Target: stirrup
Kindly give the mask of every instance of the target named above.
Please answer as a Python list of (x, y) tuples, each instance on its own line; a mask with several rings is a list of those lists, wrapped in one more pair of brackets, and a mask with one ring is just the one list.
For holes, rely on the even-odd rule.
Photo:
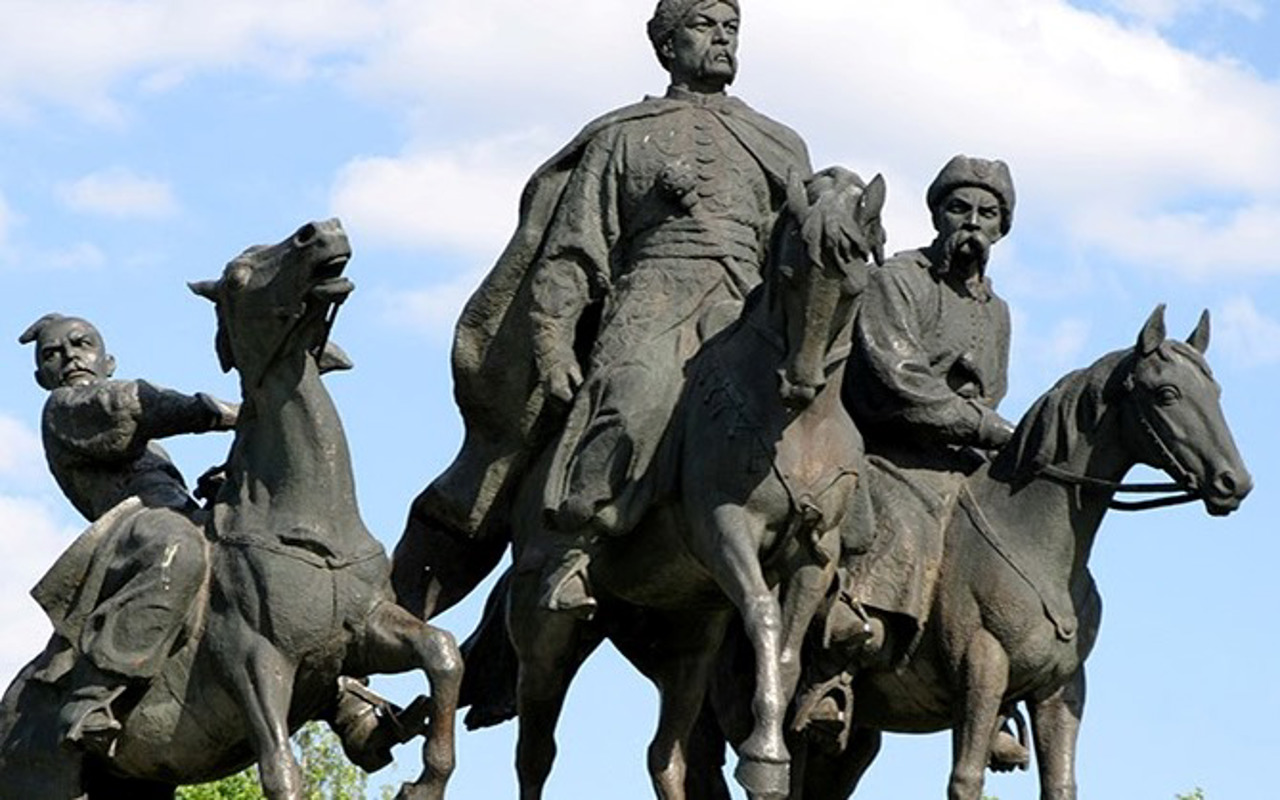
[(118, 686), (107, 690), (103, 697), (77, 703), (83, 706), (83, 711), (76, 715), (64, 736), (64, 743), (109, 758), (114, 757), (119, 733), (122, 729), (122, 725), (113, 714), (111, 705), (125, 690), (125, 686)]
[(551, 611), (567, 613), (584, 620), (589, 620), (593, 617), (598, 605), (591, 592), (586, 573), (586, 554), (579, 554), (567, 563), (562, 564), (546, 578), (544, 591), (539, 601), (539, 606)]
[[(808, 687), (797, 701), (797, 709), (792, 725), (793, 731), (800, 732), (813, 728), (810, 737), (818, 738), (816, 731), (828, 731), (836, 728), (834, 753), (842, 753), (846, 749), (852, 726), (854, 699), (852, 688), (853, 677), (849, 672), (844, 671), (818, 684)], [(834, 708), (834, 717), (827, 717), (822, 712), (829, 712)]]

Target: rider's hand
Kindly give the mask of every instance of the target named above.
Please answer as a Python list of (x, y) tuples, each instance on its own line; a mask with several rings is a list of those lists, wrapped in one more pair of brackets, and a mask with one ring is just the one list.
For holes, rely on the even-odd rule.
[(998, 450), (1008, 443), (1012, 437), (1015, 430), (1014, 425), (995, 412), (984, 408), (980, 422), (978, 434), (980, 446), (991, 450)]
[(217, 431), (233, 430), (236, 424), (240, 407), (239, 404), (221, 400), (205, 393), (198, 393), (197, 395), (211, 411), (212, 420), (210, 429)]
[(548, 365), (543, 375), (543, 382), (549, 395), (567, 403), (572, 400), (583, 380), (581, 369), (575, 358), (567, 357)]
[(194, 495), (198, 499), (211, 502), (215, 499), (226, 480), (225, 464), (209, 468), (198, 478)]

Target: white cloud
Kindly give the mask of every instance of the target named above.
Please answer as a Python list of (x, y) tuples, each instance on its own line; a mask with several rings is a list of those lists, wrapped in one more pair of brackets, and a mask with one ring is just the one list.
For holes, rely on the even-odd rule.
[(529, 143), (538, 137), (521, 136), (481, 142), (449, 151), (411, 153), (398, 157), (369, 157), (353, 160), (340, 171), (331, 194), (332, 209), (354, 230), (361, 230), (362, 237), (403, 246), (444, 247), (469, 252), (496, 254), (514, 227), (520, 189), (540, 157)]
[(312, 60), (366, 40), (394, 3), (371, 0), (275, 0), (269, 4), (251, 0), (223, 0), (214, 6), (194, 0), (173, 0), (163, 3), (139, 3), (128, 0), (7, 0), (4, 25), (0, 30), (0, 113), (29, 114), (32, 103), (68, 105), (85, 114), (109, 120), (121, 116), (113, 91), (125, 78), (138, 78), (146, 89), (161, 90), (179, 84), (188, 73), (209, 69), (250, 68), (288, 79), (305, 76), (317, 68)]
[(25, 497), (0, 496), (0, 528), (6, 532), (0, 540), (0, 585), (7, 588), (0, 596), (0, 676), (11, 677), (26, 662), (40, 651), (52, 628), (42, 611), (24, 590), (33, 586), (79, 531), (59, 524), (53, 512), (41, 502)]
[(1088, 320), (1077, 318), (1059, 319), (1048, 331), (1040, 331), (1029, 316), (1015, 308), (1013, 312), (1013, 364), (1010, 369), (1010, 374), (1020, 379), (1018, 391), (1040, 391), (1067, 371), (1085, 366), (1084, 350), (1093, 328)]
[(1214, 336), (1232, 362), (1245, 367), (1260, 367), (1280, 364), (1280, 321), (1260, 311), (1251, 297), (1241, 296), (1227, 302), (1216, 315)]
[(169, 184), (160, 179), (139, 175), (125, 168), (114, 167), (92, 173), (59, 187), (58, 193), (63, 202), (74, 211), (118, 218), (164, 218), (176, 213), (178, 206)]
[(0, 478), (21, 478), (28, 473), (32, 464), (40, 464), (43, 460), (43, 449), (38, 435), (25, 425), (10, 416), (0, 413)]
[(398, 327), (419, 331), (442, 343), (449, 342), (463, 306), (484, 277), (482, 272), (474, 271), (463, 275), (453, 281), (416, 290), (384, 295), (380, 300), (383, 310), (383, 318), (389, 323)]
[(1109, 0), (1109, 5), (1125, 14), (1145, 23), (1157, 26), (1168, 26), (1180, 18), (1207, 9), (1218, 9), (1239, 15), (1251, 20), (1258, 20), (1263, 15), (1263, 6), (1256, 0)]
[[(819, 165), (840, 162), (869, 173), (872, 163), (890, 179), (889, 220), (920, 218), (922, 190), (938, 167), (954, 152), (1001, 156), (1011, 163), (1020, 192), (1019, 220), (1060, 227), (1063, 235), (1134, 262), (1158, 258), (1181, 273), (1275, 271), (1256, 254), (1275, 250), (1280, 194), (1280, 87), (1237, 62), (1182, 51), (1154, 31), (1055, 0), (900, 0), (894, 3), (794, 0), (787, 3), (751, 2), (744, 10), (742, 73), (735, 92), (804, 134)], [(513, 190), (538, 161), (517, 158), (501, 144), (518, 131), (552, 131), (542, 159), (593, 115), (663, 87), (642, 28), (653, 5), (629, 0), (432, 0), (223, 1), (214, 12), (193, 0), (146, 5), (120, 0), (12, 0), (0, 38), (0, 109), (63, 102), (89, 113), (111, 113), (131, 80), (143, 91), (166, 91), (196, 72), (244, 68), (285, 80), (313, 75), (380, 102), (394, 102), (413, 125), (413, 144), (398, 153), (372, 154), (344, 167), (333, 190), (335, 206), (387, 239), (406, 245), (496, 251), (513, 223)], [(1256, 17), (1262, 8), (1255, 0), (1115, 0), (1127, 15), (1167, 21), (1210, 9)], [(1232, 208), (1212, 207), (1190, 221), (1176, 203), (1206, 196), (1232, 198)], [(1198, 241), (1222, 245), (1209, 266), (1184, 232), (1189, 221)], [(494, 142), (491, 162), (449, 136)], [(895, 236), (896, 248), (920, 243)]]
[[(817, 165), (841, 162), (867, 174), (881, 169), (889, 180), (890, 249), (916, 246), (929, 236), (922, 192), (938, 167), (957, 151), (1003, 157), (1011, 163), (1020, 194), (1018, 220), (1056, 228), (1075, 243), (1140, 264), (1154, 261), (1181, 274), (1275, 272), (1280, 265), (1261, 256), (1280, 246), (1280, 88), (1235, 62), (1208, 58), (1179, 49), (1157, 35), (1056, 0), (972, 0), (962, 5), (934, 0), (857, 4), (837, 0), (749, 4), (744, 11), (742, 73), (735, 92), (805, 135)], [(385, 235), (403, 244), (497, 251), (512, 225), (510, 191), (537, 162), (507, 153), (502, 137), (512, 130), (555, 129), (560, 139), (547, 142), (544, 158), (592, 115), (662, 86), (642, 31), (650, 7), (600, 0), (585, 11), (561, 0), (547, 7), (508, 0), (443, 0), (428, 5), (387, 7), (399, 23), (372, 56), (354, 66), (352, 83), (364, 92), (406, 94), (423, 141), (402, 154), (356, 161), (341, 172), (335, 194)], [(451, 114), (488, 133), (484, 158), (438, 140), (442, 118)], [(851, 32), (844, 45), (798, 48), (817, 30)], [(1177, 204), (1206, 197), (1231, 197), (1231, 208), (1211, 202), (1193, 215), (1179, 210)]]

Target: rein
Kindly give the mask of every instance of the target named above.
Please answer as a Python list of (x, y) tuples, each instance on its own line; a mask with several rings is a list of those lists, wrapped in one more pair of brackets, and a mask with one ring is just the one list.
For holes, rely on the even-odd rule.
[[(277, 361), (292, 336), (307, 313), (307, 304), (303, 300), (296, 307), (277, 306), (268, 316), (272, 318), (289, 320), (289, 326), (281, 335), (272, 348), (271, 352), (253, 386), (256, 390), (260, 388), (270, 367)], [(323, 332), (312, 353), (318, 360), (327, 343), (342, 300), (334, 301), (324, 314)]]
[[(1126, 483), (1101, 479), (1069, 471), (1053, 465), (1046, 465), (1040, 469), (1040, 474), (1060, 483), (1094, 490), (1118, 493), (1159, 493), (1167, 496), (1134, 501), (1109, 499), (1108, 508), (1125, 511), (1139, 511), (1184, 504), (1202, 499), (1202, 492), (1188, 486), (1194, 486), (1195, 481), (1191, 472), (1184, 467), (1158, 434), (1140, 404), (1135, 411), (1144, 433), (1159, 452), (1167, 470), (1177, 474), (1181, 481), (1162, 483)], [(1132, 391), (1132, 375), (1125, 382), (1126, 388)]]
[(1186, 489), (1182, 484), (1170, 482), (1164, 483), (1125, 483), (1100, 479), (1069, 471), (1053, 465), (1046, 465), (1040, 469), (1039, 474), (1063, 484), (1094, 490), (1121, 493), (1164, 493), (1168, 496), (1136, 501), (1110, 500), (1108, 505), (1111, 509), (1127, 511), (1138, 511), (1183, 504), (1201, 499), (1200, 493)]

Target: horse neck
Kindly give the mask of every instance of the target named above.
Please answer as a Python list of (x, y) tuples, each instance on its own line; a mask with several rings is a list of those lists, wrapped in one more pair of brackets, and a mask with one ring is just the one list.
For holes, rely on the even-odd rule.
[(284, 518), (293, 526), (304, 520), (316, 520), (323, 527), (338, 530), (363, 530), (357, 510), (350, 456), (345, 434), (332, 399), (321, 382), (315, 360), (302, 351), (294, 357), (282, 357), (256, 387), (243, 385), (243, 402), (228, 470), (228, 482), (239, 490), (240, 514), (264, 518)]
[[(1025, 485), (1011, 484), (992, 478), (984, 469), (980, 488), (975, 492), (983, 509), (1001, 535), (1017, 542), (1025, 552), (1052, 563), (1051, 572), (1070, 580), (1084, 574), (1097, 533), (1115, 492), (1111, 490), (1080, 487), (1043, 474), (1034, 475)], [(1099, 423), (1091, 435), (1077, 437), (1075, 442), (1053, 466), (1066, 473), (1107, 482), (1119, 482), (1134, 462), (1123, 449), (1117, 414), (1113, 410), (1102, 414)]]
[[(789, 323), (785, 289), (779, 279), (764, 283), (761, 301), (745, 313), (744, 320), (772, 344), (773, 358), (762, 359), (754, 355), (752, 363), (759, 367), (766, 367), (771, 373), (788, 364), (790, 356)], [(826, 383), (813, 402), (802, 413), (826, 413), (833, 405), (840, 405), (839, 392), (851, 347), (852, 331), (856, 314), (856, 305), (850, 305), (842, 309), (838, 304), (835, 313), (844, 315), (839, 328), (829, 339), (823, 354), (826, 367)]]

